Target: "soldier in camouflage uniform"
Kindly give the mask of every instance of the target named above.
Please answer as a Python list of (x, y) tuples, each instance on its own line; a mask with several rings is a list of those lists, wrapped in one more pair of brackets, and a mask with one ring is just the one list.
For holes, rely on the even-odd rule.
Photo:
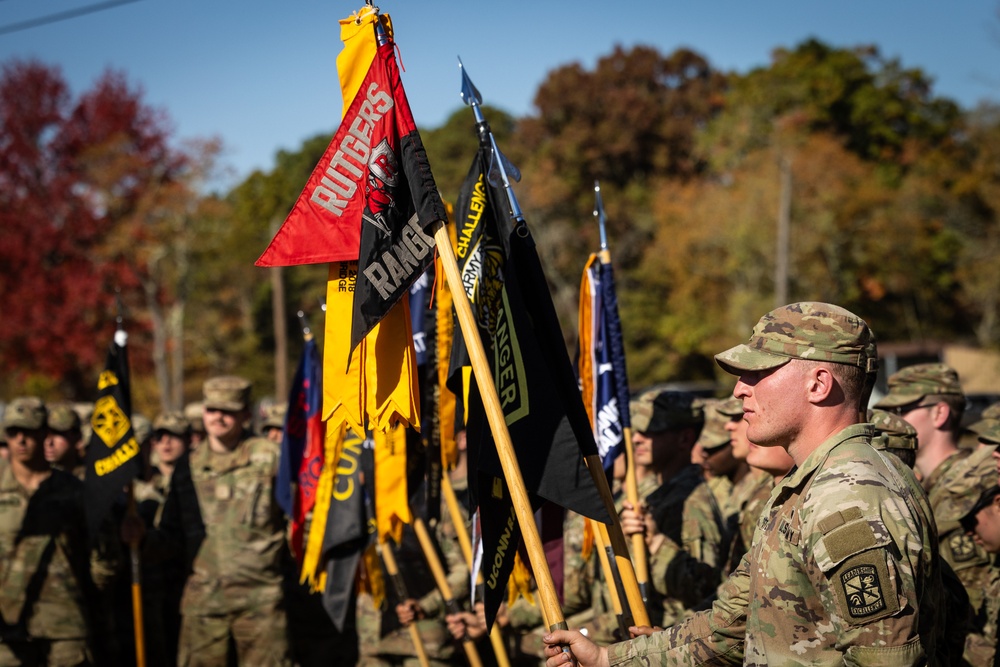
[(100, 626), (96, 617), (98, 588), (108, 586), (114, 571), (114, 564), (106, 550), (90, 550), (85, 527), (82, 482), (67, 472), (52, 468), (45, 459), (43, 445), (46, 433), (46, 410), (42, 401), (34, 397), (17, 398), (6, 407), (4, 429), (11, 450), (9, 461), (0, 460), (0, 626), (0, 667), (90, 665), (94, 660), (94, 629)]
[(207, 439), (190, 457), (190, 472), (206, 534), (196, 555), (183, 595), (179, 658), (179, 665), (225, 667), (232, 658), (229, 644), (233, 643), (240, 665), (289, 665), (282, 581), (282, 559), (287, 557), (284, 516), (273, 495), (280, 448), (264, 438), (250, 437), (243, 427), (250, 415), (250, 382), (237, 376), (212, 377), (204, 384), (204, 419)]
[[(422, 551), (410, 526), (405, 526), (403, 540), (399, 547), (393, 546), (399, 568), (407, 587), (407, 593), (414, 596), (400, 601), (389, 587), (388, 609), (381, 613), (371, 607), (370, 596), (358, 596), (358, 630), (362, 656), (361, 664), (367, 667), (386, 667), (390, 666), (413, 667), (419, 664), (410, 634), (403, 626), (411, 622), (416, 624), (431, 665), (443, 666), (461, 663), (463, 659), (446, 626), (444, 599), (437, 588)], [(447, 571), (447, 579), (455, 600), (462, 601), (469, 599), (469, 571), (458, 544), (453, 525), (445, 510), (435, 529), (434, 534), (442, 562)], [(368, 646), (363, 645), (366, 640), (375, 642)]]
[(186, 405), (183, 411), (184, 417), (188, 422), (190, 429), (190, 435), (189, 450), (193, 452), (206, 437), (206, 433), (204, 421), (204, 405), (202, 401), (191, 403)]
[(916, 459), (917, 442), (916, 429), (900, 416), (880, 409), (868, 410), (868, 421), (874, 426), (876, 434), (871, 445), (877, 450), (886, 454), (886, 459), (893, 464), (910, 489), (917, 504), (923, 529), (924, 555), (925, 565), (929, 571), (939, 570), (942, 598), (933, 603), (937, 609), (944, 610), (941, 637), (937, 650), (939, 665), (960, 665), (962, 652), (970, 629), (972, 610), (968, 595), (963, 584), (946, 560), (934, 557), (940, 550), (936, 521), (928, 498), (912, 469)]
[(725, 510), (728, 518), (729, 529), (733, 535), (723, 574), (728, 577), (738, 566), (752, 541), (760, 515), (767, 504), (776, 481), (780, 481), (792, 466), (793, 462), (782, 448), (760, 448), (750, 443), (746, 436), (747, 422), (743, 420), (742, 400), (732, 397), (719, 405), (718, 410), (729, 419), (724, 428), (729, 435), (734, 458), (747, 462), (749, 471), (735, 487)]
[(282, 440), (284, 429), (284, 424), (287, 411), (287, 403), (277, 403), (268, 407), (261, 423), (261, 432), (262, 436), (276, 443), (280, 444)]
[(974, 610), (978, 610), (983, 601), (982, 591), (988, 577), (990, 560), (985, 551), (953, 521), (944, 520), (939, 509), (945, 497), (943, 490), (953, 479), (963, 476), (967, 468), (975, 466), (978, 458), (989, 455), (987, 451), (970, 458), (971, 450), (958, 448), (965, 399), (957, 373), (945, 364), (933, 363), (906, 367), (889, 377), (889, 393), (874, 407), (893, 412), (902, 417), (916, 429), (917, 447), (915, 470), (930, 501), (937, 524), (941, 554), (962, 581)]
[[(177, 551), (148, 548), (143, 553), (142, 568), (144, 623), (147, 665), (177, 665), (177, 648), (180, 629), (180, 602), (186, 579), (183, 560)], [(147, 530), (155, 530), (160, 527), (172, 475), (181, 458), (186, 455), (190, 434), (188, 422), (180, 411), (157, 414), (152, 423), (151, 448), (152, 474), (148, 480), (135, 480), (134, 491), (138, 514)]]
[(83, 479), (85, 470), (84, 459), (81, 453), (80, 441), (82, 440), (81, 421), (79, 416), (69, 403), (61, 403), (48, 406), (47, 426), (48, 430), (44, 445), (46, 460), (54, 467), (71, 473), (79, 479)]
[(858, 423), (877, 368), (875, 340), (865, 321), (835, 305), (807, 302), (780, 307), (761, 318), (748, 341), (716, 356), (724, 370), (739, 376), (733, 395), (743, 400), (749, 440), (760, 446), (786, 448), (796, 465), (775, 490), (759, 524), (749, 553), (724, 587), (712, 609), (664, 631), (600, 649), (572, 630), (553, 632), (547, 639), (548, 667), (566, 664), (571, 656), (561, 654), (559, 644), (567, 644), (581, 666), (634, 664), (806, 664), (909, 665), (935, 659), (939, 619), (929, 600), (937, 599), (930, 573), (926, 571), (919, 514), (907, 484), (870, 444), (874, 428)]
[[(994, 557), (1000, 550), (1000, 493), (996, 467), (990, 459), (980, 459), (976, 465), (966, 469), (962, 476), (951, 481), (947, 489), (948, 497), (942, 505), (942, 512), (947, 520), (959, 522), (964, 530), (975, 537), (976, 542)], [(966, 640), (964, 657), (969, 665), (986, 665), (997, 664), (998, 616), (1000, 612), (1000, 571), (994, 559), (984, 590), (984, 601), (973, 620), (972, 629)], [(992, 420), (992, 424), (977, 423), (978, 429), (974, 431), (981, 438), (1000, 441), (1000, 421)]]
[(652, 391), (641, 396), (632, 412), (636, 463), (649, 466), (660, 486), (643, 500), (644, 507), (636, 512), (626, 500), (621, 516), (623, 532), (629, 535), (644, 531), (650, 555), (649, 570), (654, 590), (662, 597), (662, 618), (650, 618), (656, 624), (670, 625), (684, 617), (692, 607), (711, 595), (719, 581), (724, 557), (722, 517), (710, 488), (704, 480), (700, 467), (690, 463), (690, 455), (704, 422), (704, 414), (690, 393), (673, 391)]

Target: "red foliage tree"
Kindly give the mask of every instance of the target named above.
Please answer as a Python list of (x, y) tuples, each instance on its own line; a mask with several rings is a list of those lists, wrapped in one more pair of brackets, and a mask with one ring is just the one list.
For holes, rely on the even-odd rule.
[(141, 227), (125, 224), (145, 193), (174, 178), (184, 165), (184, 156), (169, 149), (166, 118), (142, 103), (141, 91), (128, 86), (122, 74), (109, 71), (92, 88), (74, 101), (59, 70), (37, 62), (12, 61), (0, 73), (0, 226), (0, 292), (3, 296), (3, 320), (0, 326), (0, 364), (7, 370), (4, 380), (9, 390), (19, 389), (28, 378), (42, 379), (68, 397), (82, 397), (93, 391), (95, 372), (102, 360), (113, 330), (115, 292), (119, 289), (126, 304), (140, 303), (141, 264), (129, 252), (142, 234)]

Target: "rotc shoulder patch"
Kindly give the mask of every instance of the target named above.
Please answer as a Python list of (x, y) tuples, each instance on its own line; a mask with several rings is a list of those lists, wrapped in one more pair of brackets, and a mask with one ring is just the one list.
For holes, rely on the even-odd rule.
[(896, 613), (900, 609), (895, 587), (895, 582), (890, 573), (886, 560), (886, 552), (880, 548), (858, 554), (848, 559), (836, 571), (831, 580), (842, 616), (852, 625), (865, 624)]
[(977, 558), (977, 551), (975, 541), (968, 535), (960, 532), (951, 536), (948, 541), (948, 545), (951, 552), (953, 562), (957, 565)]

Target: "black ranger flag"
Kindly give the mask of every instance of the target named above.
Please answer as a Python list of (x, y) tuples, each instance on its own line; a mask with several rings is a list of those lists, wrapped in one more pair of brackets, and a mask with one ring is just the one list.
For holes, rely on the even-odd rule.
[[(583, 458), (598, 453), (549, 292), (530, 234), (522, 218), (512, 216), (504, 188), (489, 178), (492, 160), (501, 160), (484, 121), (479, 126), (482, 144), (460, 193), (456, 216), (462, 222), (474, 213), (481, 227), (477, 243), (470, 249), (463, 278), (467, 289), (474, 287), (474, 310), (487, 356), (493, 360), (493, 379), (529, 496), (536, 511), (546, 499), (580, 514), (605, 522), (611, 521)], [(470, 468), (479, 472), (469, 489), (480, 510), (483, 545), (484, 602), (487, 622), (490, 627), (505, 593), (521, 533), (476, 385), (470, 388), (468, 435)]]
[(92, 432), (86, 455), (85, 496), (88, 535), (93, 545), (100, 526), (104, 522), (115, 502), (123, 498), (126, 486), (140, 474), (140, 446), (135, 437), (131, 422), (130, 380), (126, 346), (127, 334), (119, 328), (109, 348), (105, 368), (98, 378), (98, 395), (91, 420)]

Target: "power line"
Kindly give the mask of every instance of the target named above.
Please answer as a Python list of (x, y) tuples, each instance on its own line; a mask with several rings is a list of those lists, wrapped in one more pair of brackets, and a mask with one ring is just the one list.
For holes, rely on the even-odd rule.
[(0, 35), (12, 33), (37, 27), (113, 8), (122, 5), (136, 2), (140, 0), (110, 0), (108, 1), (89, 5), (75, 9), (56, 13), (25, 21), (0, 26)]

